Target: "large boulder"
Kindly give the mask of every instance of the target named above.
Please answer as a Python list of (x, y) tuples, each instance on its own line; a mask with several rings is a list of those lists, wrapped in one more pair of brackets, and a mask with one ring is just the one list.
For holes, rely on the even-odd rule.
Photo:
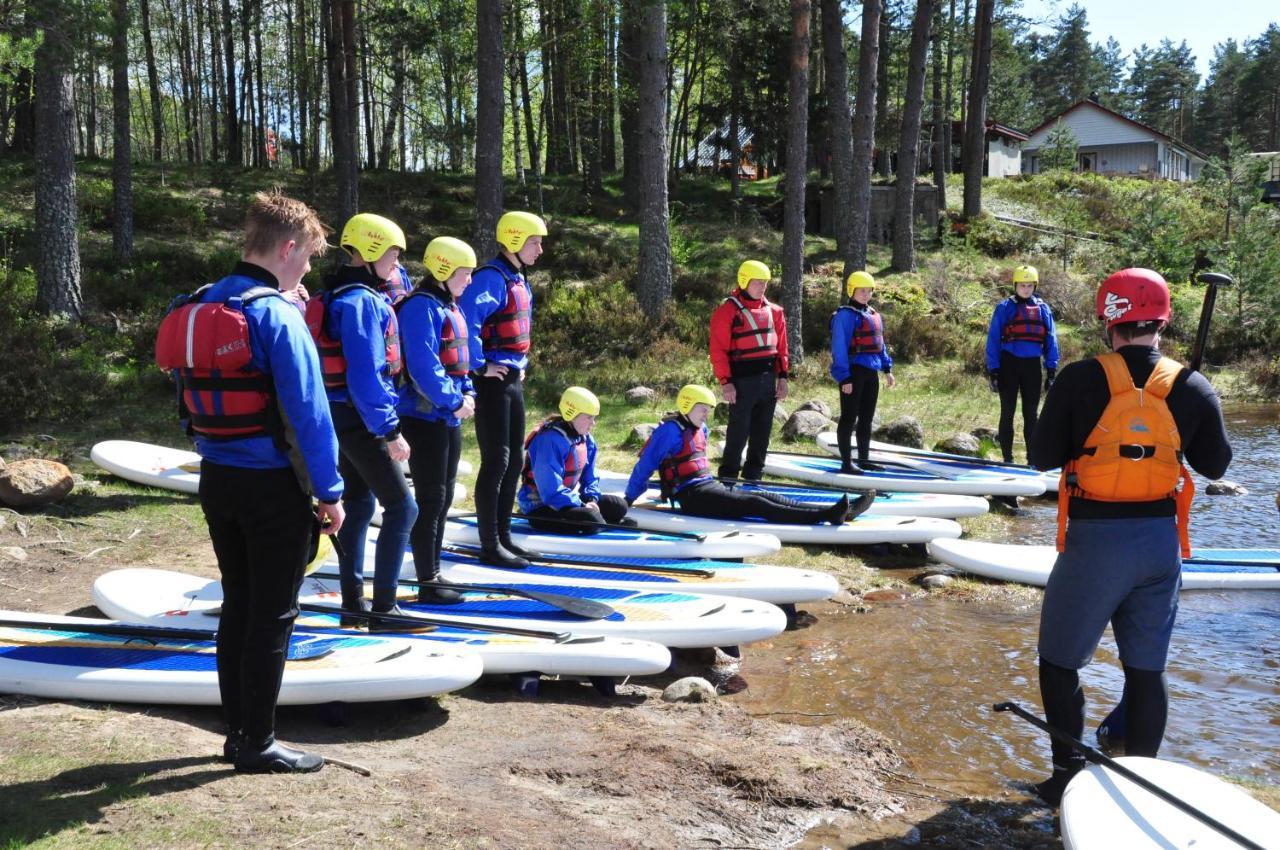
[(985, 441), (998, 446), (998, 431), (994, 428), (985, 426), (981, 426), (972, 430), (970, 434), (980, 442)]
[(917, 418), (905, 414), (874, 430), (873, 437), (878, 440), (900, 446), (915, 448), (924, 448), (924, 434), (922, 426)]
[(818, 399), (810, 399), (799, 405), (796, 409), (797, 411), (812, 410), (820, 413), (825, 417), (829, 419), (833, 418), (833, 412), (830, 406), (825, 401)]
[(1235, 482), (1224, 480), (1220, 480), (1209, 483), (1205, 489), (1206, 495), (1247, 495), (1249, 491), (1245, 487)]
[(658, 426), (657, 423), (641, 423), (633, 426), (632, 430), (625, 439), (620, 448), (633, 448), (638, 449), (642, 447)]
[(656, 391), (650, 388), (643, 386), (639, 386), (628, 389), (624, 393), (624, 400), (630, 405), (637, 406), (654, 402), (657, 397)]
[(668, 685), (662, 694), (662, 699), (667, 702), (713, 702), (717, 700), (718, 696), (716, 689), (710, 682), (703, 678), (694, 676), (690, 676), (678, 680)]
[(802, 438), (814, 439), (818, 434), (831, 429), (834, 425), (829, 418), (814, 410), (802, 410), (796, 412), (787, 420), (782, 429), (782, 437), (789, 442), (795, 442)]
[(780, 424), (785, 424), (789, 416), (785, 408), (779, 403), (774, 405), (773, 416), (774, 421)]
[(971, 434), (958, 432), (947, 437), (935, 444), (934, 451), (976, 457), (981, 457), (981, 445), (978, 439)]
[(64, 464), (55, 461), (40, 459), (26, 459), (13, 462), (0, 471), (0, 502), (14, 508), (37, 508), (59, 501), (71, 492), (74, 482), (71, 472)]
[(721, 423), (726, 423), (729, 421), (731, 408), (727, 402), (721, 401), (716, 404), (713, 414), (713, 421)]

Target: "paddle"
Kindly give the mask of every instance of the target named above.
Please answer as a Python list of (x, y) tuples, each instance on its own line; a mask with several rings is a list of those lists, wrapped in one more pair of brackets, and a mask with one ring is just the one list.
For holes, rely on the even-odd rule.
[(821, 491), (842, 495), (859, 496), (867, 492), (875, 492), (873, 488), (844, 488), (812, 483), (806, 483), (798, 485), (780, 482), (717, 477), (715, 480), (727, 486), (742, 485), (751, 485), (766, 488), (771, 486), (782, 488), (792, 488)]
[[(904, 459), (894, 461), (887, 461), (877, 464), (881, 466), (899, 466), (946, 480), (958, 480), (960, 475), (933, 469), (924, 468), (920, 462), (909, 462)], [(769, 454), (813, 460), (831, 461), (833, 459), (828, 455), (821, 455), (806, 453), (769, 450)], [(878, 470), (866, 470), (870, 471), (880, 471)]]
[(934, 451), (916, 450), (894, 447), (875, 447), (872, 451), (891, 454), (918, 457), (922, 460), (935, 459), (968, 463), (975, 465), (999, 467), (1039, 472), (1041, 471), (1027, 464), (992, 460), (952, 453)]
[(1231, 286), (1234, 282), (1230, 276), (1220, 273), (1205, 272), (1198, 276), (1198, 281), (1207, 285), (1189, 366), (1192, 371), (1199, 371), (1202, 364), (1204, 350), (1216, 301), (1218, 286)]
[(1088, 761), (1103, 766), (1198, 820), (1244, 847), (1254, 850), (1265, 850), (1262, 846), (1168, 792), (1095, 749), (1088, 746), (1055, 728), (1013, 702), (1002, 702), (992, 705), (995, 712), (1012, 712), (1050, 735), (1054, 740), (1072, 747), (1084, 755)]
[[(604, 530), (634, 531), (636, 529), (609, 524), (562, 518), (558, 517), (545, 517), (548, 521), (571, 526)], [(676, 531), (651, 532), (653, 533), (683, 539), (688, 539), (700, 542), (706, 542), (707, 535), (703, 533)], [(736, 531), (723, 533), (721, 536), (737, 535)], [(530, 517), (520, 514), (515, 516), (528, 521)]]
[[(658, 574), (688, 576), (700, 578), (715, 578), (716, 572), (709, 570), (656, 565), (617, 563), (596, 560), (571, 558), (558, 556), (542, 555), (528, 560), (538, 564), (594, 567), (604, 569), (626, 570)], [(441, 550), (455, 554), (480, 559), (481, 555), (478, 547), (445, 544)], [(525, 567), (503, 567), (485, 564), (491, 568), (521, 570)]]
[(1182, 563), (1194, 565), (1200, 564), (1207, 565), (1217, 565), (1235, 567), (1269, 567), (1275, 569), (1280, 569), (1280, 562), (1272, 560), (1243, 560), (1193, 557), (1182, 559)]
[[(161, 640), (196, 642), (211, 642), (216, 641), (217, 631), (202, 629), (182, 628), (102, 622), (98, 623), (59, 623), (51, 621), (31, 621), (19, 619), (0, 619), (0, 627), (6, 627), (144, 639), (154, 643)], [(313, 641), (299, 641), (290, 646), (289, 660), (306, 660), (324, 657), (333, 653), (332, 647)]]
[(305, 603), (299, 603), (299, 609), (306, 612), (369, 620), (375, 620), (426, 627), (451, 627), (485, 632), (551, 639), (558, 643), (577, 641), (571, 633), (482, 624), (460, 619), (456, 620), (441, 619), (412, 614), (398, 614), (348, 611), (338, 607)]
[[(573, 596), (507, 587), (432, 581), (421, 582), (416, 580), (400, 579), (396, 581), (399, 586), (430, 587), (455, 590), (461, 592), (472, 591), (498, 593), (525, 598), (545, 604), (588, 619), (605, 619), (617, 613), (615, 609), (605, 603)], [(338, 578), (337, 574), (330, 572), (317, 573), (318, 578)]]

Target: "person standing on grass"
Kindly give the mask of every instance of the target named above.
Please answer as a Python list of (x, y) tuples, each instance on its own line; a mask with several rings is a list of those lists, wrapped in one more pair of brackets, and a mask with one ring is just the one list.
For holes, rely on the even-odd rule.
[[(884, 373), (886, 386), (891, 389), (897, 382), (892, 372), (893, 362), (885, 344), (882, 315), (868, 304), (876, 287), (875, 279), (865, 271), (854, 271), (846, 279), (845, 290), (849, 303), (838, 308), (830, 318), (832, 362), (830, 372), (840, 389), (840, 414), (837, 430), (837, 440), (841, 461), (841, 474), (861, 474), (872, 467), (869, 460), (872, 426), (879, 395), (880, 373)], [(851, 438), (856, 433), (858, 463), (853, 463)]]
[(1021, 396), (1025, 440), (1028, 445), (1036, 425), (1041, 393), (1041, 360), (1045, 369), (1043, 385), (1046, 393), (1054, 382), (1059, 359), (1059, 353), (1053, 316), (1049, 305), (1036, 294), (1039, 277), (1036, 267), (1024, 265), (1013, 270), (1014, 294), (997, 305), (990, 320), (986, 348), (986, 365), (991, 391), (999, 393), (1000, 407), (998, 438), (1004, 462), (1013, 462), (1013, 422), (1019, 396)]

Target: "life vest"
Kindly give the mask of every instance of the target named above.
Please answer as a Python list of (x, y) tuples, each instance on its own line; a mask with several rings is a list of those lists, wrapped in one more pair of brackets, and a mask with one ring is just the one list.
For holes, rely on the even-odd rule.
[(161, 323), (156, 338), (155, 360), (159, 367), (177, 376), (179, 417), (185, 422), (189, 434), (215, 440), (229, 440), (265, 436), (278, 437), (282, 430), (272, 378), (252, 365), (252, 348), (244, 306), (262, 297), (283, 297), (275, 287), (255, 286), (223, 302), (202, 302), (201, 297), (213, 284), (205, 285), (191, 294), (175, 299)]
[(453, 377), (464, 377), (469, 371), (469, 332), (465, 317), (455, 302), (442, 299), (428, 288), (417, 288), (394, 306), (397, 314), (408, 297), (432, 297), (445, 311), (446, 315), (439, 334), (438, 356), (447, 374)]
[(857, 325), (850, 339), (849, 351), (850, 355), (865, 354), (879, 354), (884, 351), (883, 322), (881, 315), (873, 308), (869, 307), (861, 309), (850, 306), (845, 306), (840, 309), (848, 309), (855, 313), (861, 320)]
[(577, 487), (588, 461), (588, 450), (587, 437), (576, 433), (562, 417), (552, 416), (543, 422), (539, 427), (528, 434), (524, 442), (525, 459), (522, 471), (523, 482), (540, 501), (529, 452), (530, 445), (537, 436), (549, 430), (558, 430), (570, 440), (570, 452), (564, 457), (564, 473), (561, 481), (565, 488), (571, 490)]
[(1059, 481), (1058, 529), (1057, 550), (1064, 550), (1069, 501), (1072, 496), (1106, 502), (1145, 502), (1173, 498), (1175, 502), (1182, 557), (1190, 557), (1189, 512), (1195, 488), (1190, 474), (1182, 462), (1181, 439), (1166, 399), (1182, 367), (1173, 359), (1161, 358), (1142, 388), (1136, 388), (1122, 354), (1113, 352), (1097, 357), (1106, 374), (1111, 398), (1085, 442), (1081, 455), (1067, 462)]
[(405, 298), (411, 292), (413, 288), (406, 272), (401, 268), (397, 267), (390, 278), (379, 285), (378, 291), (389, 299), (393, 307)]
[(494, 269), (503, 277), (508, 297), (503, 307), (486, 318), (481, 327), (480, 335), (483, 351), (502, 350), (521, 354), (529, 352), (531, 338), (530, 334), (531, 300), (527, 284), (519, 274), (511, 275), (500, 263), (488, 263), (480, 269)]
[(765, 298), (761, 298), (758, 307), (749, 307), (735, 294), (727, 297), (725, 303), (733, 302), (738, 311), (731, 325), (730, 343), (728, 353), (730, 361), (744, 361), (775, 357), (777, 353), (777, 336), (773, 319), (773, 307)]
[[(324, 384), (326, 390), (344, 390), (347, 385), (347, 362), (344, 355), (341, 341), (333, 338), (327, 332), (328, 308), (334, 299), (343, 293), (355, 288), (362, 288), (378, 296), (377, 290), (362, 282), (349, 282), (335, 287), (308, 301), (305, 310), (305, 321), (319, 353)], [(398, 375), (401, 369), (401, 363), (398, 326), (394, 311), (391, 311), (384, 333), (384, 352), (387, 374), (392, 377)]]
[(669, 501), (673, 499), (678, 489), (688, 482), (708, 476), (709, 462), (706, 453), (706, 435), (702, 427), (695, 427), (683, 416), (676, 415), (667, 417), (662, 422), (676, 422), (681, 429), (681, 447), (677, 452), (664, 458), (659, 464), (658, 469), (662, 498)]
[(1043, 344), (1047, 337), (1048, 329), (1044, 319), (1045, 306), (1041, 300), (1034, 297), (1025, 301), (1014, 299), (1015, 313), (1002, 329), (1001, 338), (1004, 343), (1022, 341)]

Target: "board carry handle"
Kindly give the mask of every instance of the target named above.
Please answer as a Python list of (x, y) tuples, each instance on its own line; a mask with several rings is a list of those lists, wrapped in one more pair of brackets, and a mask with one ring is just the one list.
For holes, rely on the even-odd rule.
[(993, 704), (994, 712), (1011, 712), (1047, 733), (1056, 741), (1070, 746), (1083, 754), (1088, 761), (1102, 766), (1135, 784), (1215, 830), (1248, 850), (1267, 850), (1263, 846), (1242, 835), (1233, 829), (1120, 764), (1099, 751), (1083, 743), (1050, 725), (1014, 702), (1007, 701)]

